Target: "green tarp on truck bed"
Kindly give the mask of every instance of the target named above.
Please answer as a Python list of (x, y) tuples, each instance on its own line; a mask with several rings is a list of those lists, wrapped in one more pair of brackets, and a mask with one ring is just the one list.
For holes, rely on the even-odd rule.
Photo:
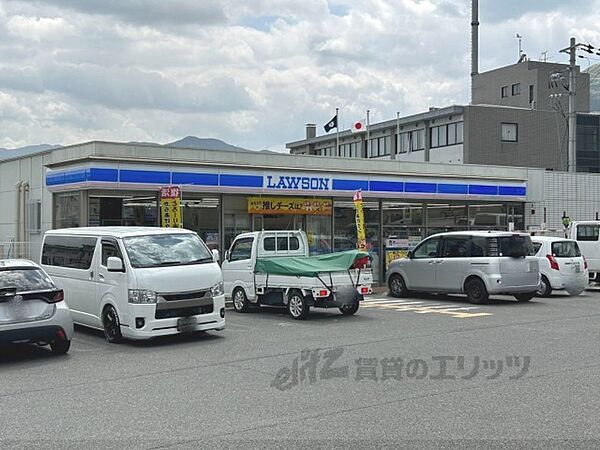
[(325, 273), (343, 271), (348, 271), (357, 259), (370, 256), (368, 253), (357, 250), (349, 250), (351, 251), (340, 252), (310, 257), (281, 257), (261, 258), (257, 259), (255, 266), (255, 272), (276, 275), (286, 275), (316, 277), (320, 273)]

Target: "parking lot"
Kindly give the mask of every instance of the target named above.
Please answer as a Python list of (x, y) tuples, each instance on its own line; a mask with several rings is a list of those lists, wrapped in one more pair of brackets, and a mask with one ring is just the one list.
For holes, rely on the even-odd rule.
[(143, 448), (188, 448), (200, 446), (242, 445), (251, 447), (299, 445), (330, 447), (395, 445), (410, 439), (435, 448), (450, 440), (455, 445), (480, 446), (482, 440), (499, 439), (514, 446), (524, 446), (545, 440), (545, 446), (560, 446), (559, 438), (579, 442), (600, 437), (598, 377), (600, 373), (599, 328), (600, 290), (593, 287), (577, 298), (558, 295), (521, 304), (508, 297), (495, 297), (486, 305), (471, 305), (461, 296), (423, 296), (398, 300), (382, 292), (369, 297), (355, 316), (342, 316), (338, 310), (313, 310), (308, 321), (294, 321), (282, 309), (266, 308), (243, 315), (228, 310), (225, 331), (160, 339), (141, 343), (108, 344), (100, 332), (77, 328), (69, 356), (55, 357), (47, 349), (32, 346), (2, 347), (0, 359), (0, 430), (4, 448), (28, 447)]

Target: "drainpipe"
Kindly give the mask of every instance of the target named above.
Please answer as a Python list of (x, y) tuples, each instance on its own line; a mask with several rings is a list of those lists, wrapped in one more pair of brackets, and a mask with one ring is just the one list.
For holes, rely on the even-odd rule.
[(30, 259), (29, 251), (28, 247), (29, 245), (27, 233), (27, 221), (28, 217), (27, 208), (27, 203), (29, 196), (29, 182), (24, 182), (22, 186), (21, 207), (21, 232), (22, 252), (22, 256)]
[(20, 181), (15, 185), (16, 199), (16, 204), (15, 227), (15, 245), (13, 251), (13, 257), (19, 257), (20, 253), (20, 228), (21, 206), (21, 191), (23, 183), (24, 182)]

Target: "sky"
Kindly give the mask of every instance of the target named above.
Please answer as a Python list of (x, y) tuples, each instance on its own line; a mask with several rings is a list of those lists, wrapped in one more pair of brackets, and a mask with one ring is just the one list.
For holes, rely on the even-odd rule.
[[(368, 110), (373, 123), (438, 107), (469, 103), (470, 45), (470, 0), (17, 0), (0, 0), (0, 147), (10, 148), (43, 143), (67, 145), (91, 140), (132, 141), (167, 143), (189, 135), (216, 138), (248, 149), (285, 151), (285, 143), (303, 139), (305, 123), (317, 123), (318, 134), (340, 107), (340, 129), (347, 129)], [(517, 0), (480, 0), (480, 72), (513, 63), (518, 59), (517, 32), (523, 36), (523, 50), (534, 61), (545, 51), (552, 62), (567, 62), (567, 56), (557, 51), (567, 46), (570, 36), (600, 47), (600, 1)], [(600, 61), (579, 59), (583, 68)]]

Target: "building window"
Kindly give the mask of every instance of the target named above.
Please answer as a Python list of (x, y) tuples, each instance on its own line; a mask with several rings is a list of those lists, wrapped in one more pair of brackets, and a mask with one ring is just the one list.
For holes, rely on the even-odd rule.
[(399, 153), (406, 153), (410, 151), (417, 151), (424, 150), (425, 146), (425, 129), (419, 129), (408, 132), (400, 133), (400, 138)]
[(81, 199), (80, 192), (71, 192), (67, 193), (60, 193), (54, 194), (54, 228), (65, 228), (78, 227), (82, 224), (80, 223), (81, 209)]
[(507, 98), (508, 96), (508, 86), (503, 86), (501, 89), (501, 97), (503, 98)]
[(512, 94), (513, 96), (520, 95), (521, 89), (520, 83), (517, 83), (512, 85)]
[(460, 144), (463, 143), (463, 122), (457, 122), (446, 125), (437, 126), (431, 128), (431, 148)]
[(530, 85), (529, 88), (529, 104), (532, 105), (534, 101), (534, 85)]
[(456, 125), (456, 128), (457, 144), (465, 142), (464, 141), (464, 137), (463, 122), (458, 122), (454, 125)]
[(518, 142), (518, 125), (515, 123), (501, 123), (501, 138), (503, 142)]
[(389, 135), (384, 137), (374, 138), (369, 140), (368, 145), (368, 157), (373, 158), (390, 155), (391, 144)]

